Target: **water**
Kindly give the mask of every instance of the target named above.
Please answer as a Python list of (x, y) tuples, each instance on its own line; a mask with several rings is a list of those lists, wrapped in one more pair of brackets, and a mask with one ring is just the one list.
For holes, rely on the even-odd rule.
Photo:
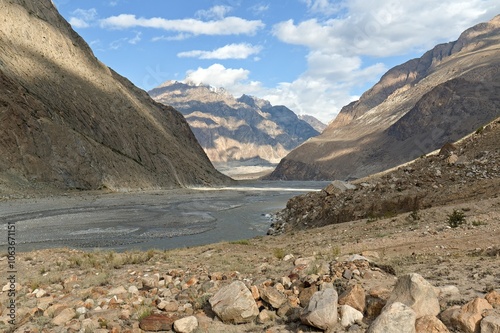
[[(17, 251), (26, 251), (45, 248), (64, 247), (87, 249), (100, 248), (120, 251), (134, 249), (167, 249), (244, 239), (266, 234), (270, 224), (269, 215), (284, 208), (288, 199), (299, 194), (320, 189), (326, 186), (327, 182), (272, 182), (255, 181), (242, 183), (238, 186), (219, 189), (187, 189), (124, 194), (87, 195), (6, 201), (0, 203), (1, 228), (7, 231), (7, 222), (15, 222)], [(6, 248), (7, 236), (0, 238), (0, 248)]]

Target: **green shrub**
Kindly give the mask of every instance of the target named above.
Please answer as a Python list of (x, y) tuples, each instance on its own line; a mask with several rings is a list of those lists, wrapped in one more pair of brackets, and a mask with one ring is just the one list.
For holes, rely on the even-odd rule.
[(459, 210), (454, 210), (453, 213), (448, 215), (448, 224), (451, 228), (455, 228), (465, 223), (466, 221), (463, 211)]

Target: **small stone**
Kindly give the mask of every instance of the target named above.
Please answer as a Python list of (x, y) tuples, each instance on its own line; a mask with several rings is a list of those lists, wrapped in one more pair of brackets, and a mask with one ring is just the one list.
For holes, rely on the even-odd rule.
[(256, 300), (260, 299), (260, 295), (258, 287), (254, 285), (252, 285), (250, 289), (250, 290), (252, 294), (252, 298), (253, 296), (254, 300)]
[(62, 326), (66, 324), (68, 322), (75, 317), (76, 312), (72, 309), (71, 308), (67, 308), (63, 310), (62, 310), (58, 315), (51, 320), (52, 324), (56, 326)]
[(362, 321), (363, 317), (363, 313), (352, 307), (348, 305), (341, 305), (340, 307), (341, 321), (341, 325), (346, 328), (351, 326), (356, 323)]
[(495, 308), (499, 308), (500, 306), (500, 292), (494, 290), (485, 295), (485, 299)]
[(139, 294), (139, 289), (135, 286), (133, 285), (128, 288), (128, 292), (133, 295), (135, 295)]
[(447, 328), (437, 317), (433, 316), (426, 315), (416, 320), (416, 326), (415, 324), (416, 332), (417, 333), (449, 333), (449, 330)]
[(173, 325), (175, 332), (182, 333), (191, 333), (197, 329), (198, 325), (198, 321), (196, 317), (194, 316), (189, 316), (184, 318), (176, 320)]
[(500, 316), (490, 315), (482, 319), (480, 323), (480, 332), (483, 333), (500, 333)]
[(314, 257), (307, 257), (303, 258), (297, 258), (294, 263), (295, 266), (308, 266), (312, 264), (312, 263), (316, 261), (316, 258)]
[(109, 290), (108, 295), (115, 295), (126, 294), (127, 292), (127, 290), (122, 286), (120, 286)]
[(269, 322), (273, 320), (275, 316), (274, 312), (270, 311), (271, 310), (263, 309), (259, 314), (257, 318), (257, 321), (261, 324), (263, 324)]
[(439, 301), (434, 290), (434, 287), (421, 276), (415, 273), (402, 276), (398, 279), (392, 293), (387, 302), (386, 307), (395, 302), (399, 302), (411, 307), (415, 311), (417, 318), (427, 315), (436, 316), (440, 313), (440, 308)]
[(245, 323), (253, 321), (259, 313), (257, 305), (250, 291), (242, 281), (236, 281), (222, 288), (213, 296), (209, 299), (212, 309), (223, 322), (228, 323)]
[(365, 310), (366, 303), (365, 302), (365, 292), (361, 285), (356, 284), (347, 288), (346, 291), (339, 296), (339, 305), (348, 305), (363, 313)]
[(335, 289), (325, 289), (325, 290), (314, 293), (307, 307), (303, 310), (300, 320), (301, 318), (302, 323), (321, 329), (326, 330), (333, 328), (337, 322), (338, 315), (337, 314), (337, 309), (338, 295)]
[(161, 314), (153, 314), (146, 317), (141, 320), (139, 326), (142, 330), (147, 331), (167, 331), (172, 330), (173, 323), (177, 318)]
[(415, 328), (416, 314), (411, 308), (404, 304), (399, 302), (395, 302), (385, 307), (383, 311), (377, 319), (372, 323), (366, 333), (414, 333), (416, 332)]
[(283, 257), (283, 261), (289, 261), (293, 259), (294, 259), (294, 258), (293, 254), (288, 254)]

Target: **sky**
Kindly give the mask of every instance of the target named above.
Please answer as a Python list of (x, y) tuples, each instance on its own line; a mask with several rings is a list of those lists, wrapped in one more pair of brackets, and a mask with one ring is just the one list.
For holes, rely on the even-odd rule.
[(92, 48), (97, 58), (144, 90), (150, 90), (169, 80), (174, 80), (222, 87), (237, 97), (246, 94), (269, 100), (273, 105), (285, 105), (298, 114), (310, 114), (327, 123), (333, 120), (343, 106), (356, 99), (380, 79), (387, 70), (410, 59), (418, 57), (437, 44), (456, 40), (462, 31), (478, 23), (487, 21), (500, 13), (500, 0), (421, 0), (417, 1), (373, 0), (164, 0), (52, 0), (59, 11)]

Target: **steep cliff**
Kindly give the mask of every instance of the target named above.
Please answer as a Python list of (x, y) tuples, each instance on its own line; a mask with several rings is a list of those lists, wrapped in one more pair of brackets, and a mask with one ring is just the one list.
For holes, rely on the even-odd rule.
[(500, 15), (488, 22), (477, 25), (463, 32), (457, 41), (438, 45), (418, 59), (413, 59), (388, 71), (375, 86), (363, 94), (359, 100), (344, 107), (336, 118), (319, 136), (307, 141), (285, 157), (270, 177), (274, 179), (340, 179), (357, 178), (395, 166), (441, 147), (444, 143), (457, 140), (500, 115)]
[(0, 4), (0, 100), (0, 191), (14, 188), (43, 187), (90, 189), (107, 188), (114, 189), (176, 187), (194, 184), (201, 185), (220, 184), (228, 179), (215, 170), (199, 145), (182, 115), (172, 108), (156, 103), (144, 92), (97, 60), (86, 43), (59, 14), (50, 0), (30, 1), (26, 0), (0, 1)]

